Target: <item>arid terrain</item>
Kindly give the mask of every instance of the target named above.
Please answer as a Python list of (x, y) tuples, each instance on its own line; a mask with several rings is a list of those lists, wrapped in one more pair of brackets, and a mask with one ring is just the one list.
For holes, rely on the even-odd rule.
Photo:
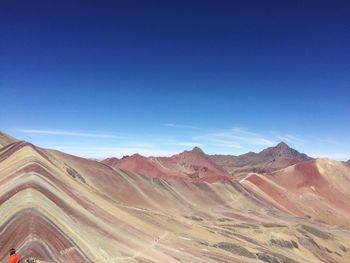
[(119, 159), (112, 157), (100, 162), (74, 156), (54, 150), (45, 149), (0, 133), (0, 262), (6, 262), (10, 248), (15, 247), (23, 258), (36, 257), (41, 262), (138, 262), (142, 263), (203, 262), (231, 262), (308, 263), (316, 262), (335, 263), (350, 263), (350, 166), (345, 163), (327, 159), (313, 159), (282, 143), (258, 153), (250, 153), (240, 156), (206, 155), (199, 147), (170, 157), (145, 157), (137, 154)]

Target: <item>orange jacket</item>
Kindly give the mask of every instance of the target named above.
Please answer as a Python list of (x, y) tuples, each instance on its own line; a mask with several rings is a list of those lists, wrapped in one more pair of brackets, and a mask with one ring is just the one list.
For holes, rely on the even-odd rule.
[(20, 257), (16, 254), (14, 254), (10, 256), (9, 263), (20, 263)]

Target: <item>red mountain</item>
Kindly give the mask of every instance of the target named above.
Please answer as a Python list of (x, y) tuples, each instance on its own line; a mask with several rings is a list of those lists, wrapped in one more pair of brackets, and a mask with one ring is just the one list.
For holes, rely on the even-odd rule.
[(123, 158), (117, 161), (111, 161), (111, 158), (101, 161), (104, 163), (116, 168), (139, 173), (147, 176), (154, 177), (170, 178), (194, 181), (206, 181), (211, 182), (221, 180), (226, 180), (230, 178), (229, 174), (220, 167), (211, 161), (205, 153), (200, 148), (196, 147), (190, 151), (185, 151), (179, 154), (168, 157), (150, 157), (148, 158), (141, 155), (137, 154)]

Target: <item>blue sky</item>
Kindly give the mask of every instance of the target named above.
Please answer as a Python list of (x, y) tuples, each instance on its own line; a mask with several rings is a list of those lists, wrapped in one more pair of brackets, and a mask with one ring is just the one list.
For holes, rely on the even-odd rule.
[(239, 154), (249, 151), (257, 151), (283, 140), (299, 150), (314, 156), (327, 156), (337, 159), (350, 159), (350, 18), (350, 3), (346, 1), (245, 1), (241, 3), (222, 1), (56, 1), (1, 1), (0, 6), (0, 90), (1, 97), (0, 126), (2, 131), (45, 147), (54, 148), (82, 156), (97, 158), (120, 156), (137, 152), (147, 155), (169, 155), (198, 145), (209, 153)]

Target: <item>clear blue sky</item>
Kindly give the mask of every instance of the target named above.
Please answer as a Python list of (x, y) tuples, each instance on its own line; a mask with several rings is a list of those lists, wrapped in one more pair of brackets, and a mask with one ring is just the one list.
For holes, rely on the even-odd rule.
[(240, 153), (259, 150), (283, 140), (298, 149), (314, 156), (327, 156), (338, 159), (350, 159), (350, 1), (240, 1), (171, 1), (0, 1), (0, 127), (2, 131), (45, 147), (55, 148), (79, 155), (100, 158), (113, 155), (119, 156), (137, 151), (147, 155), (163, 155), (173, 153), (199, 145), (208, 153)]

